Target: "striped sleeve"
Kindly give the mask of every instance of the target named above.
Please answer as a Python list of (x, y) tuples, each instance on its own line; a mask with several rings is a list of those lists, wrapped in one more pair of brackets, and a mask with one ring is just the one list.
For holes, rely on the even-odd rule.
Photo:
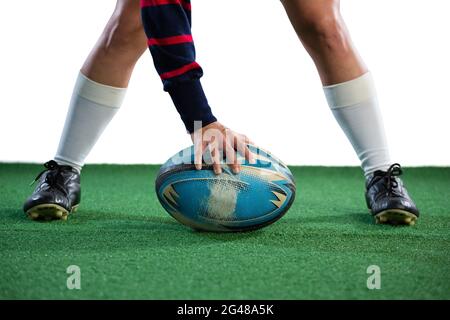
[(191, 5), (190, 0), (141, 0), (141, 12), (143, 24), (148, 40), (148, 45), (153, 58), (155, 67), (164, 85), (164, 90), (168, 92), (187, 129), (191, 134), (194, 130), (194, 121), (202, 121), (202, 127), (216, 121), (207, 100), (200, 81), (204, 71), (196, 61), (195, 56), (195, 48), (191, 31)]

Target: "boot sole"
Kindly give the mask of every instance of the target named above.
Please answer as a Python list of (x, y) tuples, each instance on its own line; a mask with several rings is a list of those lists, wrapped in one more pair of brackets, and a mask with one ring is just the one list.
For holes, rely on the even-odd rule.
[(54, 204), (41, 204), (31, 208), (26, 212), (29, 218), (33, 220), (43, 220), (47, 221), (54, 220), (67, 220), (69, 214), (73, 213), (77, 211), (79, 205), (74, 206), (70, 212), (64, 208), (58, 205)]
[(399, 209), (389, 209), (379, 213), (374, 216), (377, 224), (381, 224), (402, 225), (407, 225), (411, 226), (415, 225), (418, 217), (415, 215), (407, 211)]

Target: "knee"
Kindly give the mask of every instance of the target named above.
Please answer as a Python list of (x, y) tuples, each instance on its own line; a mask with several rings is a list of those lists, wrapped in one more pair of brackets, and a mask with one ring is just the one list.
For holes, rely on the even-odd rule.
[(316, 13), (304, 18), (298, 29), (299, 35), (305, 46), (313, 50), (328, 50), (337, 51), (344, 50), (347, 46), (347, 40), (346, 29), (342, 19), (339, 14), (330, 14)]

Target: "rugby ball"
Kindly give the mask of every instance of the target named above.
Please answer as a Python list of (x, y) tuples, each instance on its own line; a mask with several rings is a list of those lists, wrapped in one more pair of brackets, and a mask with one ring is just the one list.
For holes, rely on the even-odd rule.
[(222, 164), (223, 174), (215, 175), (212, 169), (212, 165), (204, 164), (202, 170), (196, 170), (194, 164), (194, 146), (183, 150), (172, 157), (161, 167), (156, 180), (156, 193), (161, 204), (168, 213), (179, 222), (196, 230), (216, 232), (234, 232), (255, 230), (271, 224), (279, 219), (287, 212), (294, 200), (296, 191), (296, 187), (293, 176), (288, 167), (268, 152), (258, 147), (249, 145), (249, 149), (253, 154), (256, 162), (253, 164), (243, 161), (240, 174), (234, 174), (226, 164)]

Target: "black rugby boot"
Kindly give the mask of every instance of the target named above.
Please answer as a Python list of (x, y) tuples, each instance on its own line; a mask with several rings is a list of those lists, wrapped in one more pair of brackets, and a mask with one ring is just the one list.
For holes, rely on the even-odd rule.
[(401, 165), (395, 163), (386, 171), (377, 171), (369, 177), (366, 182), (366, 202), (371, 213), (375, 218), (377, 223), (399, 225), (399, 224), (414, 225), (419, 216), (419, 212), (415, 204), (409, 195), (402, 181), (399, 177), (402, 173)]
[(56, 161), (52, 160), (44, 164), (46, 169), (39, 174), (34, 181), (39, 183), (31, 196), (25, 202), (23, 208), (29, 217), (34, 220), (44, 220), (61, 219), (66, 220), (69, 214), (75, 211), (79, 205), (81, 197), (80, 180), (80, 174), (73, 168), (69, 166), (59, 165)]

